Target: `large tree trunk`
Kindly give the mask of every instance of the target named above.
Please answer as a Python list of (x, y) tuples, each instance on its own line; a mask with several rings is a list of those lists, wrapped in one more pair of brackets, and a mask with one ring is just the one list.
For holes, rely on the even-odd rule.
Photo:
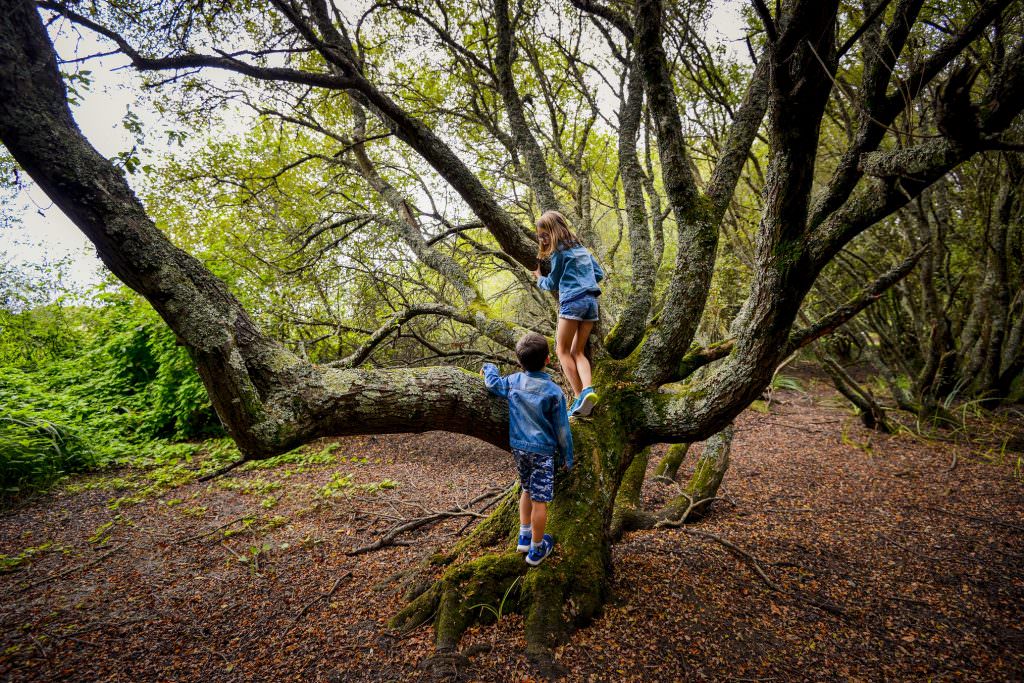
[[(573, 421), (576, 465), (571, 472), (558, 473), (554, 500), (548, 505), (548, 531), (556, 541), (555, 552), (536, 568), (529, 567), (514, 547), (518, 529), (516, 519), (499, 509), (480, 526), (491, 531), (441, 560), (445, 567), (440, 577), (415, 598), (391, 622), (397, 628), (411, 628), (433, 617), (439, 666), (447, 667), (456, 653), (461, 634), (476, 621), (494, 618), (494, 613), (479, 606), (521, 611), (525, 619), (528, 656), (552, 674), (551, 648), (568, 634), (570, 628), (587, 623), (599, 613), (609, 590), (611, 560), (609, 528), (618, 485), (635, 452), (618, 426), (613, 413), (599, 411), (591, 421)], [(479, 547), (491, 545), (487, 554), (478, 555)], [(518, 581), (518, 587), (505, 596), (511, 586)], [(505, 530), (495, 529), (497, 519)]]

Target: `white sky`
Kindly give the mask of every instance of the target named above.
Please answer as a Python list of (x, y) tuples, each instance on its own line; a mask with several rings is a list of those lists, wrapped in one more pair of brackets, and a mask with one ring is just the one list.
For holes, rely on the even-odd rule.
[[(70, 259), (69, 285), (84, 289), (100, 282), (106, 272), (90, 242), (50, 200), (41, 190), (33, 185), (15, 197), (13, 211), (6, 211), (21, 218), (9, 228), (0, 228), (0, 256), (16, 264), (37, 264), (45, 260)], [(169, 151), (160, 124), (160, 116), (138, 99), (138, 79), (131, 68), (122, 68), (128, 61), (124, 58), (114, 56), (90, 61), (83, 67), (92, 71), (92, 86), (74, 109), (76, 121), (90, 142), (104, 155), (110, 157), (131, 149), (136, 141), (121, 123), (130, 105), (148, 131), (157, 131), (147, 135), (146, 144), (153, 150), (152, 157), (158, 157)], [(730, 53), (743, 60), (747, 49), (742, 41), (744, 28), (740, 14), (741, 0), (720, 0), (712, 16), (710, 39), (726, 42)], [(56, 38), (57, 51), (63, 56), (92, 54), (109, 50), (109, 46), (99, 43), (90, 32), (84, 31), (80, 36), (61, 35)]]

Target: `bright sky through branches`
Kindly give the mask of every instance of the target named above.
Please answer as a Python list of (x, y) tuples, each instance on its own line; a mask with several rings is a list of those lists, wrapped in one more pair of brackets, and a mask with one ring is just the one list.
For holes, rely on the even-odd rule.
[[(92, 82), (88, 90), (82, 92), (80, 101), (74, 108), (75, 119), (91, 143), (103, 154), (111, 158), (132, 149), (136, 142), (134, 136), (123, 124), (129, 108), (138, 118), (146, 132), (145, 144), (151, 151), (141, 157), (142, 163), (159, 163), (159, 159), (173, 152), (166, 138), (160, 116), (138, 95), (140, 79), (129, 66), (126, 58), (115, 55), (96, 59), (77, 65), (64, 65), (63, 71), (89, 70)], [(70, 260), (69, 284), (82, 290), (101, 281), (105, 271), (90, 242), (38, 187), (31, 185), (14, 197), (13, 206), (4, 207), (3, 211), (15, 220), (10, 227), (0, 227), (0, 258), (16, 265), (33, 264), (66, 258)], [(723, 43), (732, 58), (745, 62), (744, 24), (740, 14), (742, 3), (737, 0), (719, 0), (710, 20), (709, 44)], [(107, 52), (111, 45), (97, 39), (92, 32), (69, 29), (67, 22), (57, 22), (61, 32), (54, 36), (58, 53), (66, 59)], [(137, 188), (138, 176), (129, 178)]]

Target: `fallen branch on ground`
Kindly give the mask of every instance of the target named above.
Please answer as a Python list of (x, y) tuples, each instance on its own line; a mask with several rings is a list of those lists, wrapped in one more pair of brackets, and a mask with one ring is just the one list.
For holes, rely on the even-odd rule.
[(198, 482), (205, 482), (223, 475), (241, 465), (250, 461), (248, 459), (242, 458), (227, 465), (213, 472), (196, 478)]
[(55, 574), (53, 574), (21, 587), (17, 592), (23, 592), (53, 580), (64, 577), (69, 574), (88, 569), (98, 564), (116, 552), (122, 549), (124, 545), (112, 548), (87, 564), (70, 568)]
[(301, 610), (296, 615), (293, 620), (291, 625), (286, 629), (283, 635), (287, 635), (297, 624), (302, 617), (310, 610), (313, 605), (321, 600), (328, 601), (333, 597), (343, 580), (352, 576), (352, 571), (347, 571), (339, 577), (328, 592), (317, 596), (305, 604)]
[[(423, 516), (396, 524), (377, 540), (367, 545), (361, 546), (347, 552), (350, 557), (394, 545), (402, 545), (401, 541), (396, 540), (400, 534), (451, 518), (458, 517), (466, 517), (481, 518), (485, 517), (484, 510), (508, 493), (509, 489), (500, 490), (496, 492), (492, 489), (478, 496), (464, 505), (460, 505), (447, 510), (432, 512)], [(479, 511), (468, 509), (472, 506), (486, 500), (487, 504)]]
[(846, 620), (850, 619), (849, 615), (837, 605), (829, 601), (820, 600), (802, 594), (798, 592), (785, 589), (771, 579), (763, 569), (757, 559), (751, 554), (725, 539), (711, 533), (684, 527), (680, 530), (689, 535), (696, 536), (717, 542), (725, 547), (732, 553), (747, 563), (770, 590), (789, 595), (798, 600), (823, 611)]

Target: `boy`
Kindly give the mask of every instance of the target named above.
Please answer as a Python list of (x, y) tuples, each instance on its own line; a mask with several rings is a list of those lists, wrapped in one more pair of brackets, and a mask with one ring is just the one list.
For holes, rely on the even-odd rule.
[(518, 341), (515, 351), (523, 371), (502, 378), (494, 364), (485, 364), (483, 370), (486, 386), (491, 393), (507, 398), (509, 403), (510, 443), (516, 462), (522, 488), (520, 503), (520, 530), (516, 550), (527, 553), (526, 562), (532, 566), (540, 564), (553, 550), (554, 542), (550, 535), (544, 534), (547, 518), (547, 504), (553, 499), (556, 452), (567, 467), (571, 469), (573, 462), (573, 449), (565, 398), (561, 390), (542, 369), (548, 362), (549, 350), (546, 338), (536, 333), (528, 333)]

